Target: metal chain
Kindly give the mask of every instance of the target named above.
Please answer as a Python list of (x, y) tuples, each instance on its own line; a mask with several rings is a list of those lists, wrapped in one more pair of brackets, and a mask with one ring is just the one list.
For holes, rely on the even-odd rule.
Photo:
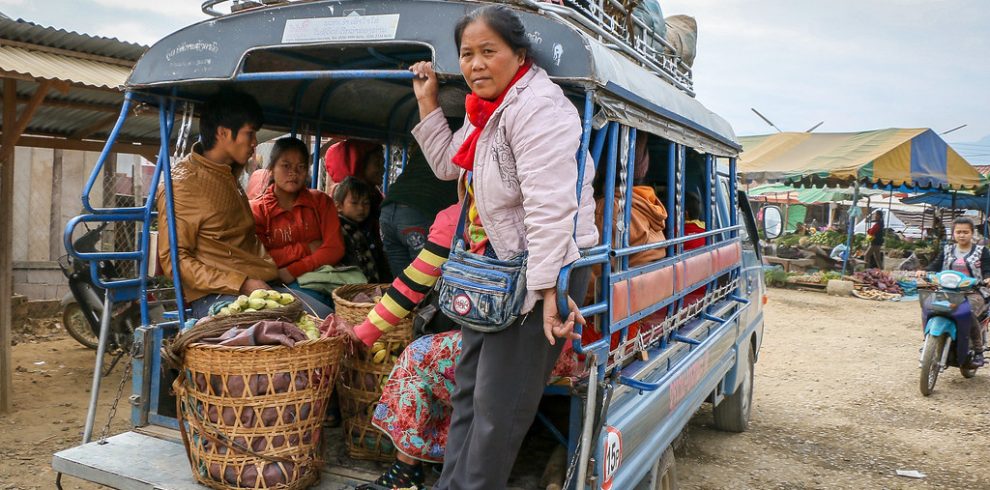
[[(612, 212), (620, 217), (625, 217), (626, 203), (626, 199), (627, 179), (632, 177), (629, 169), (631, 161), (629, 154), (631, 150), (629, 143), (630, 130), (628, 126), (623, 126), (620, 131), (619, 160), (619, 186), (617, 190), (618, 197), (617, 208)], [(626, 219), (613, 219), (616, 231), (613, 237), (613, 248), (623, 248), (627, 231), (625, 224)]]
[(126, 364), (125, 369), (123, 373), (114, 399), (110, 408), (108, 418), (105, 425), (102, 430), (98, 442), (99, 445), (104, 445), (108, 437), (111, 425), (116, 413), (119, 401), (122, 396), (124, 387), (131, 373), (133, 364), (131, 362), (134, 355), (133, 349), (132, 352), (128, 353), (125, 360)]

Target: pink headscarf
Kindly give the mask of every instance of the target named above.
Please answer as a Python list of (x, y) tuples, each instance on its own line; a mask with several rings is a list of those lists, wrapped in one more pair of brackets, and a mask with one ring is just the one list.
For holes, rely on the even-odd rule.
[(327, 151), (325, 157), (325, 165), (328, 176), (335, 183), (341, 183), (348, 175), (364, 180), (364, 168), (368, 155), (373, 151), (382, 149), (380, 145), (369, 142), (353, 140), (349, 140), (333, 144)]

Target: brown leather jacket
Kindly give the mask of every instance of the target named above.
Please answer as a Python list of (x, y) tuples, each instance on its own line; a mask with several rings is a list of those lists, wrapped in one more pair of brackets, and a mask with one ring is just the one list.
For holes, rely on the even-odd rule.
[[(251, 208), (231, 166), (214, 162), (197, 153), (193, 152), (175, 165), (172, 170), (173, 189), (180, 270), (185, 302), (190, 302), (210, 294), (238, 294), (240, 287), (248, 277), (268, 281), (277, 278), (277, 269), (273, 260), (269, 257), (255, 233), (255, 225)], [(157, 194), (159, 259), (166, 274), (172, 274), (165, 198), (163, 185)]]

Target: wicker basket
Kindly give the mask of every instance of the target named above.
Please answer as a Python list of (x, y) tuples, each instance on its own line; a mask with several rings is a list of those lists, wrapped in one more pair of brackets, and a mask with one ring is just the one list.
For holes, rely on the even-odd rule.
[(361, 416), (345, 420), (343, 425), (345, 441), (350, 458), (383, 462), (394, 462), (396, 450), (390, 438), (382, 431), (370, 423), (370, 418), (366, 416)]
[(230, 347), (195, 343), (185, 349), (182, 374), (174, 384), (183, 440), (195, 478), (202, 484), (215, 489), (297, 489), (306, 488), (318, 481), (321, 465), (321, 429), (344, 349), (343, 336), (298, 342), (293, 348), (282, 346), (256, 346)]
[[(394, 459), (395, 450), (390, 438), (370, 424), (371, 415), (381, 396), (382, 389), (392, 370), (398, 356), (413, 339), (412, 321), (408, 318), (380, 337), (372, 348), (359, 350), (354, 357), (343, 359), (338, 390), (346, 437), (345, 441), (351, 458), (389, 462)], [(377, 289), (385, 289), (386, 285), (362, 284), (342, 286), (334, 291), (335, 314), (351, 325), (357, 325), (363, 322), (375, 303), (355, 302), (351, 299), (359, 293), (371, 294)]]

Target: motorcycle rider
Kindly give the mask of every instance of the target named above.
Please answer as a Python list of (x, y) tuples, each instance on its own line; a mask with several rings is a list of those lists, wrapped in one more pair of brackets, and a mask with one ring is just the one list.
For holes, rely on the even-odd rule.
[[(952, 226), (952, 235), (955, 242), (946, 244), (929, 264), (927, 272), (935, 273), (947, 270), (953, 270), (981, 280), (982, 286), (976, 290), (966, 295), (974, 319), (970, 337), (975, 354), (972, 360), (971, 364), (975, 366), (984, 366), (984, 358), (983, 353), (984, 347), (981, 333), (980, 320), (987, 307), (986, 298), (989, 292), (986, 287), (990, 285), (990, 251), (984, 246), (974, 242), (975, 224), (969, 217), (959, 217), (954, 220)], [(918, 275), (925, 275), (925, 271), (919, 271)]]

